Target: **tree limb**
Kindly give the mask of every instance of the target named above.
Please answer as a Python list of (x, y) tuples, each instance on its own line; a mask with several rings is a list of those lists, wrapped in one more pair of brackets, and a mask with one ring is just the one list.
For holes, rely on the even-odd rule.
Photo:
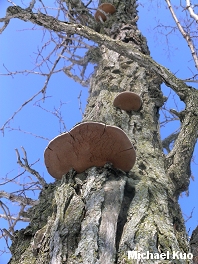
[(0, 198), (5, 198), (10, 200), (11, 201), (18, 202), (19, 204), (26, 205), (30, 205), (32, 206), (37, 204), (39, 202), (36, 200), (34, 200), (30, 198), (28, 198), (21, 196), (10, 193), (4, 191), (0, 191)]
[(198, 69), (198, 59), (195, 49), (193, 42), (189, 34), (185, 32), (185, 31), (181, 25), (173, 9), (170, 1), (168, 0), (166, 0), (168, 6), (172, 16), (178, 28), (182, 35), (185, 39), (191, 51), (192, 56), (194, 60), (196, 68)]
[(189, 12), (191, 17), (196, 20), (197, 24), (198, 22), (198, 15), (195, 14), (191, 4), (190, 1), (191, 0), (186, 0), (186, 8)]
[[(16, 220), (26, 222), (30, 222), (30, 218), (25, 217), (21, 217), (18, 219), (17, 217), (13, 216), (11, 216), (12, 221), (13, 220)], [(0, 214), (0, 218), (2, 218), (6, 220), (7, 220), (7, 216), (4, 214)]]
[(177, 188), (178, 194), (183, 191), (187, 190), (191, 174), (190, 167), (190, 163), (193, 153), (195, 145), (197, 141), (197, 135), (196, 131), (198, 131), (198, 110), (193, 111), (197, 108), (196, 104), (198, 103), (197, 95), (195, 95), (193, 103), (191, 98), (191, 104), (192, 109), (189, 104), (187, 108), (192, 110), (186, 111), (186, 114), (181, 126), (180, 132), (176, 140), (173, 148), (166, 158), (166, 164), (167, 172), (174, 182)]
[(170, 150), (171, 152), (170, 148), (170, 144), (177, 139), (179, 133), (177, 132), (178, 133), (173, 133), (167, 137), (162, 141), (162, 145), (164, 149), (165, 148), (169, 154)]
[(177, 93), (181, 100), (185, 101), (185, 99), (188, 93), (192, 88), (188, 86), (180, 79), (179, 79), (167, 69), (154, 61), (150, 56), (145, 55), (133, 48), (133, 45), (117, 40), (115, 40), (105, 35), (100, 34), (88, 27), (78, 24), (71, 23), (60, 21), (51, 16), (46, 15), (41, 13), (33, 13), (21, 8), (22, 7), (16, 6), (18, 7), (8, 7), (7, 13), (14, 18), (18, 18), (25, 21), (30, 21), (35, 24), (42, 26), (50, 30), (58, 32), (65, 32), (68, 34), (76, 34), (82, 36), (95, 42), (100, 45), (104, 45), (108, 48), (139, 63), (143, 67), (150, 69), (159, 75), (167, 86), (170, 87)]

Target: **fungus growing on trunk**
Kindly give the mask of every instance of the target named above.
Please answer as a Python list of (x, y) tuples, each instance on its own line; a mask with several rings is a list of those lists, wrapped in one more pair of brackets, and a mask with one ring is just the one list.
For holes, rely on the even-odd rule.
[(115, 7), (111, 4), (108, 3), (105, 3), (101, 4), (98, 8), (98, 9), (95, 14), (95, 18), (97, 22), (98, 20), (98, 22), (102, 20), (103, 22), (106, 21), (108, 15), (111, 14), (111, 15), (115, 13), (116, 11)]
[(139, 95), (135, 93), (128, 91), (124, 91), (126, 92), (119, 93), (115, 98), (113, 104), (114, 106), (126, 111), (138, 111), (140, 108), (142, 104), (142, 101)]
[(45, 150), (44, 155), (45, 164), (50, 175), (57, 179), (61, 179), (63, 175), (67, 173), (72, 168), (79, 173), (84, 171), (89, 168), (94, 166), (98, 167), (103, 166), (107, 163), (112, 163), (115, 168), (120, 169), (126, 172), (131, 170), (134, 165), (136, 158), (136, 154), (132, 144), (123, 130), (115, 126), (106, 125), (102, 123), (94, 122), (84, 122), (77, 125), (68, 132), (55, 137), (49, 144)]

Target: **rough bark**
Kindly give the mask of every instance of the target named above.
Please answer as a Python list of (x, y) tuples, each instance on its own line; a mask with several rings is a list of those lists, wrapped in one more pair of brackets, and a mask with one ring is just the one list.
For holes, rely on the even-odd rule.
[[(60, 263), (75, 264), (82, 263), (86, 264), (137, 263), (137, 260), (128, 260), (127, 251), (135, 250), (142, 252), (163, 253), (177, 251), (187, 254), (190, 250), (184, 223), (178, 201), (178, 194), (188, 188), (190, 173), (190, 162), (197, 136), (198, 124), (198, 94), (196, 90), (188, 86), (150, 58), (145, 39), (138, 30), (133, 19), (136, 15), (135, 2), (132, 2), (131, 9), (132, 18), (128, 19), (129, 15), (124, 12), (125, 4), (119, 4), (119, 17), (111, 18), (101, 29), (100, 34), (86, 27), (58, 21), (45, 15), (31, 13), (29, 17), (26, 10), (10, 8), (9, 12), (16, 17), (28, 20), (52, 30), (76, 33), (93, 40), (99, 44), (99, 50), (101, 55), (90, 85), (90, 94), (85, 114), (83, 121), (91, 120), (105, 122), (106, 124), (118, 126), (125, 131), (136, 149), (137, 159), (134, 167), (128, 174), (115, 169), (108, 163), (104, 168), (91, 168), (80, 174), (76, 174), (73, 170), (64, 176), (62, 181), (54, 184), (50, 200), (45, 189), (42, 195), (48, 199), (49, 211), (42, 224), (34, 218), (29, 227), (17, 233), (11, 249), (13, 256), (9, 263), (13, 264), (20, 263)], [(163, 104), (165, 100), (159, 86), (163, 81), (174, 89), (186, 104), (185, 115), (181, 125), (181, 130), (178, 136), (173, 149), (166, 158), (163, 152), (158, 122), (159, 120), (159, 109)], [(143, 103), (139, 112), (126, 112), (113, 107), (113, 100), (119, 91), (127, 91), (137, 92), (141, 96)], [(141, 263), (191, 263), (191, 260), (179, 259), (171, 260), (171, 256), (166, 260), (141, 260)], [(42, 202), (32, 210), (42, 213)]]
[(190, 241), (191, 250), (193, 254), (193, 262), (194, 264), (198, 264), (198, 225), (194, 231), (193, 231)]

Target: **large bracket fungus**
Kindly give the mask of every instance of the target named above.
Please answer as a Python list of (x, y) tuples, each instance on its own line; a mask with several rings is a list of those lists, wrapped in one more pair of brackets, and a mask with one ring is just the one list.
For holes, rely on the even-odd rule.
[(107, 19), (107, 17), (110, 13), (111, 15), (114, 14), (116, 11), (116, 9), (112, 4), (108, 3), (104, 3), (100, 5), (97, 10), (94, 16), (95, 16), (96, 21), (100, 22), (98, 21), (105, 22)]
[(135, 93), (129, 91), (125, 91), (118, 94), (115, 98), (113, 104), (114, 106), (126, 111), (137, 111), (141, 108), (142, 102), (142, 101), (139, 95)]
[(99, 167), (103, 166), (107, 163), (111, 163), (115, 168), (120, 169), (126, 172), (130, 171), (134, 165), (136, 158), (136, 154), (132, 144), (123, 130), (115, 126), (106, 125), (102, 123), (94, 122), (84, 122), (77, 125), (68, 132), (55, 137), (49, 144), (45, 150), (44, 154), (45, 164), (50, 175), (57, 179), (61, 179), (63, 175), (73, 168), (78, 174), (93, 166)]

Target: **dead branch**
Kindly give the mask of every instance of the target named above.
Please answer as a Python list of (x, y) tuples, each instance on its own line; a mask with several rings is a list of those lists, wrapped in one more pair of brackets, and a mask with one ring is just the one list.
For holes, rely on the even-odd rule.
[(10, 19), (5, 18), (7, 19), (2, 20), (4, 19), (0, 19), (0, 22), (4, 22), (4, 24), (2, 28), (0, 28), (0, 34), (5, 30), (8, 25), (10, 21)]
[[(25, 173), (25, 169), (24, 171), (11, 179), (7, 179), (9, 180), (6, 179), (8, 178), (2, 179), (6, 181), (2, 183), (0, 183), (0, 187), (2, 185), (8, 184), (6, 183), (12, 182), (19, 177)], [(7, 174), (8, 174), (8, 173), (7, 172)]]
[(186, 218), (185, 222), (188, 222), (193, 216), (194, 211), (195, 207), (194, 206), (189, 216), (186, 216)]
[(89, 79), (87, 80), (83, 80), (80, 78), (79, 77), (79, 76), (72, 73), (71, 70), (73, 68), (74, 64), (72, 64), (69, 66), (64, 68), (63, 71), (67, 76), (71, 78), (75, 81), (79, 83), (83, 86), (86, 87), (89, 85)]
[(6, 229), (4, 228), (2, 229), (4, 238), (6, 236), (10, 238), (12, 240), (14, 240), (14, 236), (10, 234), (10, 232)]
[[(26, 222), (30, 222), (30, 218), (24, 217), (20, 217), (18, 218), (14, 216), (11, 216), (10, 218), (15, 221), (18, 220), (19, 221)], [(6, 220), (7, 220), (7, 216), (4, 214), (0, 214), (0, 218), (2, 218)]]
[(35, 105), (40, 108), (46, 112), (51, 114), (55, 116), (58, 120), (59, 121), (59, 125), (60, 129), (59, 128), (59, 133), (62, 133), (62, 129), (63, 131), (67, 131), (67, 128), (65, 123), (63, 119), (61, 109), (63, 105), (67, 104), (68, 103), (64, 103), (60, 101), (60, 105), (58, 109), (57, 110), (54, 106), (54, 111), (51, 111), (43, 107), (38, 103)]
[(27, 198), (22, 196), (16, 195), (12, 193), (9, 193), (4, 191), (0, 191), (0, 198), (5, 198), (13, 202), (18, 202), (19, 204), (26, 205), (30, 205), (32, 206), (37, 204), (39, 202), (36, 200), (31, 199), (33, 198)]
[(79, 106), (79, 110), (83, 118), (84, 114), (82, 110), (82, 104), (81, 100), (82, 90), (81, 90), (78, 97)]
[[(172, 114), (171, 110), (169, 110), (165, 107), (163, 106), (161, 110), (161, 112), (163, 115), (163, 121), (160, 122), (160, 127), (164, 127), (167, 123), (173, 122), (177, 120), (179, 120), (179, 118), (177, 118)], [(170, 115), (171, 113), (171, 117)]]
[(174, 109), (170, 109), (171, 114), (172, 113), (179, 118), (180, 121), (182, 122), (185, 116), (185, 110), (179, 112)]
[[(13, 75), (22, 74), (27, 74), (25, 75), (32, 74), (44, 76), (48, 76), (49, 74), (50, 73), (36, 72), (38, 71), (29, 70), (15, 71), (15, 72), (8, 70), (8, 69), (3, 63), (3, 66), (6, 70), (8, 73), (0, 73), (0, 75), (5, 76), (9, 76), (13, 77)], [(58, 73), (62, 71), (62, 69), (60, 69), (53, 72), (54, 73)]]
[(5, 127), (10, 130), (8, 131), (18, 131), (22, 133), (30, 135), (34, 137), (49, 141), (50, 141), (50, 139), (39, 135), (34, 134), (34, 133), (22, 130), (19, 126), (19, 128), (13, 128), (9, 126)]
[(4, 228), (0, 231), (2, 231), (2, 236), (0, 236), (0, 238), (4, 237), (6, 240), (7, 242), (7, 238), (13, 239), (14, 233), (14, 229), (18, 221), (23, 221), (28, 222), (31, 220), (27, 218), (22, 216), (22, 215), (24, 212), (26, 205), (22, 204), (21, 203), (21, 208), (16, 217), (10, 214), (10, 211), (8, 207), (0, 200), (0, 209), (1, 207), (4, 213), (5, 214), (0, 214), (0, 217), (6, 220), (7, 220), (9, 228), (8, 230)]
[(165, 148), (169, 154), (170, 150), (171, 152), (170, 148), (170, 144), (174, 142), (177, 138), (179, 134), (179, 132), (175, 132), (173, 133), (167, 137), (163, 140), (162, 139), (162, 144), (163, 148)]
[(13, 113), (13, 114), (3, 125), (0, 129), (4, 134), (4, 132), (5, 126), (13, 119), (14, 119), (15, 116), (22, 110), (24, 106), (28, 104), (29, 102), (33, 101), (33, 99), (37, 97), (37, 96), (43, 92), (43, 88), (35, 94), (20, 106), (17, 111)]
[(23, 159), (24, 163), (21, 161), (20, 156), (18, 149), (15, 149), (17, 157), (17, 163), (23, 168), (27, 171), (29, 172), (36, 177), (39, 181), (39, 183), (43, 186), (41, 187), (45, 187), (47, 184), (43, 177), (40, 176), (40, 174), (29, 166), (27, 158), (27, 154), (24, 148), (22, 146), (21, 148), (23, 152), (24, 156), (25, 157)]
[(0, 200), (0, 206), (2, 209), (7, 218), (8, 224), (10, 228), (12, 224), (12, 222), (10, 218), (10, 211), (8, 207)]

